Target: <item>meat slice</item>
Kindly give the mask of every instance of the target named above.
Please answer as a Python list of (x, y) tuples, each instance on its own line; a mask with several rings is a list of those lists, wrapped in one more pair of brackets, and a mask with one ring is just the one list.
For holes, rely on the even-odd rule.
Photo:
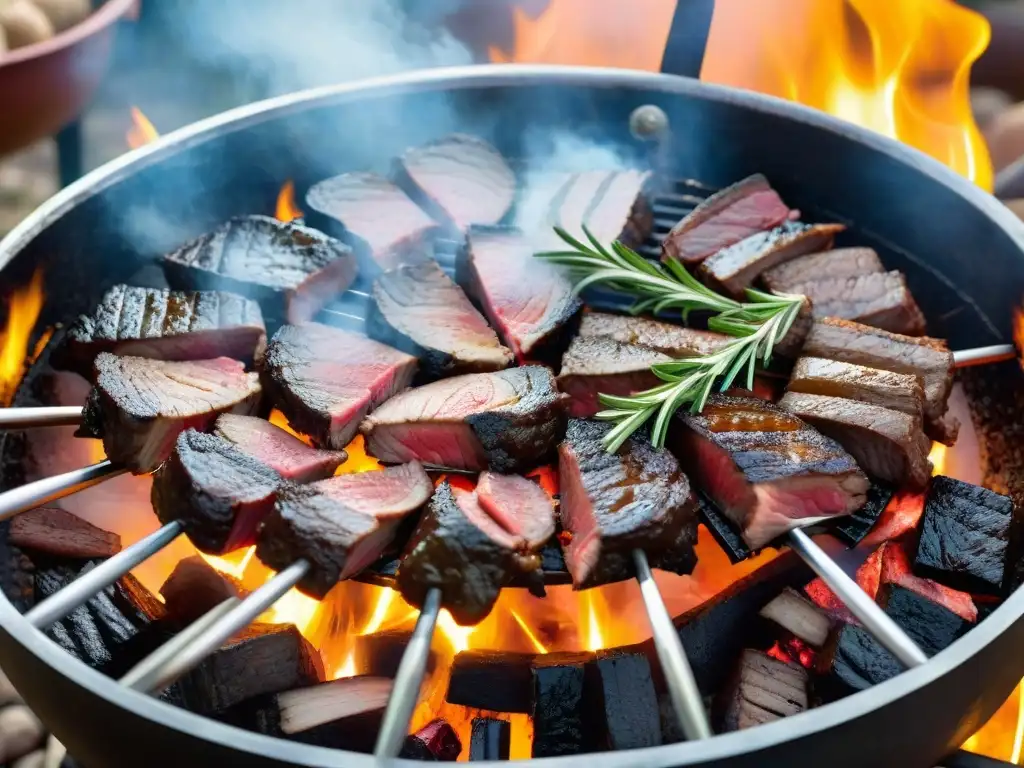
[(812, 302), (812, 310), (815, 317), (836, 317), (854, 321), (893, 332), (920, 337), (925, 331), (925, 319), (908, 288), (903, 273), (896, 271), (848, 277), (836, 276), (793, 285), (789, 292), (805, 295)]
[(306, 196), (306, 202), (310, 209), (339, 223), (358, 248), (379, 267), (386, 270), (407, 263), (417, 263), (427, 259), (431, 241), (437, 228), (433, 220), (398, 187), (387, 179), (372, 173), (358, 172), (344, 174), (327, 179), (312, 186)]
[(257, 374), (245, 372), (242, 363), (228, 358), (194, 361), (164, 361), (100, 353), (95, 360), (95, 383), (84, 408), (79, 436), (102, 438), (107, 457), (114, 463), (125, 464), (133, 473), (141, 474), (153, 471), (169, 456), (179, 434), (191, 427), (205, 431), (222, 412), (249, 414), (256, 410), (260, 400), (261, 390)]
[(657, 386), (662, 382), (650, 369), (651, 364), (670, 362), (673, 358), (654, 350), (639, 346), (618, 343), (608, 338), (599, 337), (591, 338), (578, 336), (571, 343), (562, 360), (561, 372), (557, 380), (559, 389), (569, 396), (568, 411), (571, 416), (583, 418), (592, 416), (604, 408), (599, 402), (599, 394), (625, 396)]
[(336, 449), (343, 449), (356, 433), (360, 421), (372, 409), (409, 385), (416, 371), (416, 358), (358, 334), (314, 323), (295, 326), (284, 326), (273, 336), (261, 367), (261, 379), (271, 400), (285, 415), (296, 430), (311, 437), (316, 445)]
[(636, 345), (657, 351), (672, 358), (678, 358), (710, 354), (719, 349), (731, 340), (727, 335), (710, 331), (684, 327), (643, 317), (586, 311), (582, 315), (578, 335), (582, 337), (610, 339), (621, 344)]
[(712, 395), (701, 414), (678, 413), (668, 435), (668, 444), (690, 474), (742, 534), (748, 546), (756, 550), (789, 530), (853, 513), (864, 505), (870, 482), (851, 457), (836, 441), (824, 436), (800, 419), (772, 404), (757, 398)]
[(924, 435), (921, 419), (917, 416), (858, 401), (837, 397), (789, 392), (780, 400), (779, 407), (810, 423), (843, 446), (869, 475), (896, 485), (906, 484), (913, 488), (924, 488), (931, 474), (931, 464), (928, 459), (932, 442)]
[(696, 563), (697, 507), (688, 478), (670, 452), (654, 449), (645, 435), (636, 432), (613, 455), (607, 452), (600, 441), (612, 429), (608, 423), (573, 419), (569, 423), (565, 440), (559, 447), (560, 519), (565, 536), (561, 536), (566, 565), (576, 590), (631, 577), (634, 573), (632, 550), (639, 549), (646, 553), (651, 566), (684, 574), (691, 573)]
[(710, 256), (751, 236), (771, 229), (796, 216), (770, 186), (763, 175), (755, 174), (719, 191), (705, 200), (673, 227), (664, 240), (662, 247), (662, 259), (675, 258), (687, 264), (697, 264)]
[(795, 365), (788, 384), (788, 391), (852, 399), (918, 416), (922, 414), (924, 395), (919, 377), (913, 374), (903, 374), (850, 363), (813, 357), (801, 357)]
[(478, 503), (488, 516), (507, 532), (523, 539), (523, 544), (520, 549), (520, 554), (534, 553), (540, 549), (554, 533), (555, 525), (553, 508), (551, 499), (542, 487), (528, 478), (516, 475), (503, 475), (488, 471), (480, 474), (476, 489)]
[(518, 472), (543, 463), (552, 453), (564, 433), (565, 422), (563, 396), (556, 391), (554, 378), (549, 369), (539, 366), (527, 366), (486, 374), (472, 374), (446, 379), (402, 392), (372, 413), (363, 422), (359, 430), (366, 436), (367, 453), (386, 463), (399, 463), (415, 460), (437, 466), (478, 471), (490, 468), (499, 472)]
[(92, 314), (82, 315), (72, 323), (54, 357), (54, 366), (76, 371), (87, 378), (92, 378), (95, 356), (101, 352), (164, 360), (185, 360), (210, 359), (222, 356), (245, 361), (260, 359), (266, 346), (266, 333), (262, 314), (257, 302), (231, 293), (208, 291), (174, 291), (117, 284), (106, 292)]
[(850, 278), (886, 272), (877, 253), (874, 249), (863, 247), (850, 247), (814, 253), (792, 259), (762, 272), (760, 279), (768, 290), (783, 293), (801, 293), (794, 287), (822, 280)]
[(392, 541), (402, 521), (425, 504), (433, 490), (433, 485), (420, 464), (414, 462), (381, 470), (337, 476), (305, 486), (290, 485), (282, 489), (272, 510), (263, 521), (259, 532), (256, 554), (266, 566), (281, 570), (302, 557), (313, 566), (297, 585), (301, 590), (317, 598), (323, 598), (337, 582), (355, 575), (380, 558)]
[(953, 379), (954, 358), (944, 341), (927, 337), (914, 337), (892, 333), (865, 325), (835, 318), (816, 319), (803, 346), (805, 355), (841, 361), (899, 373), (913, 374), (921, 378), (924, 391), (924, 414), (928, 436), (951, 445), (955, 441), (958, 423), (945, 420)]
[(508, 367), (513, 358), (512, 353), (500, 343), (495, 333), (457, 285), (431, 260), (421, 264), (403, 266), (383, 274), (375, 281), (373, 292), (376, 308), (370, 319), (370, 332), (377, 338), (419, 358), (422, 372), (432, 378), (456, 374), (495, 371)]
[(270, 315), (295, 323), (310, 320), (331, 299), (348, 288), (358, 272), (354, 255), (347, 245), (316, 230), (294, 222), (282, 222), (268, 216), (252, 215), (232, 219), (217, 229), (193, 240), (163, 258), (163, 268), (172, 288), (224, 289), (257, 299)]
[(572, 282), (561, 269), (547, 261), (533, 257), (531, 242), (518, 230), (474, 227), (469, 231), (466, 247), (460, 256), (457, 269), (458, 281), (483, 309), (489, 320), (520, 363), (531, 360), (554, 363), (564, 350), (570, 332), (583, 304), (573, 293)]
[(835, 235), (846, 228), (840, 224), (808, 224), (797, 222), (787, 222), (769, 231), (758, 233), (720, 251), (705, 260), (699, 267), (698, 274), (709, 286), (738, 298), (743, 298), (745, 289), (752, 286), (761, 273), (770, 268), (796, 257), (830, 248)]
[(396, 180), (432, 217), (450, 230), (464, 232), (473, 224), (493, 225), (501, 221), (511, 208), (516, 192), (516, 176), (497, 149), (482, 139), (464, 134), (452, 134), (422, 146), (406, 150), (396, 162)]
[(263, 419), (233, 414), (222, 414), (215, 423), (213, 434), (229, 441), (245, 453), (271, 468), (283, 478), (302, 483), (329, 477), (347, 458), (345, 451), (331, 451), (312, 448), (286, 431)]
[(758, 650), (746, 649), (742, 654), (735, 672), (721, 693), (718, 707), (720, 711), (719, 726), (721, 731), (736, 731), (774, 721), (809, 709), (809, 678), (807, 670), (799, 665), (778, 660)]

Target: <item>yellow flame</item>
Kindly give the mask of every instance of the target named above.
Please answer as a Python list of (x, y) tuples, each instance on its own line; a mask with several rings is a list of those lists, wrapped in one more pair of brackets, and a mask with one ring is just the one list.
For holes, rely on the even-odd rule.
[(395, 598), (397, 592), (392, 589), (383, 589), (380, 596), (377, 601), (373, 612), (360, 634), (365, 635), (372, 634), (380, 630), (389, 613), (389, 609)]
[(455, 652), (458, 653), (468, 650), (470, 646), (470, 639), (478, 627), (472, 626), (466, 627), (458, 625), (446, 609), (442, 609), (439, 615), (438, 626), (449, 641)]
[(583, 603), (584, 611), (587, 615), (587, 633), (586, 646), (588, 650), (595, 651), (605, 647), (600, 620), (597, 614), (597, 602), (603, 603), (602, 599), (595, 590), (590, 590), (585, 593)]
[(136, 149), (154, 141), (160, 137), (159, 133), (145, 114), (139, 108), (132, 106), (130, 110), (131, 114), (132, 125), (126, 133), (125, 139), (130, 148)]
[(515, 610), (509, 610), (510, 614), (522, 630), (533, 647), (539, 654), (546, 654), (548, 650), (533, 633), (528, 625)]
[(295, 219), (302, 218), (304, 214), (302, 210), (298, 208), (295, 199), (295, 189), (293, 181), (289, 180), (281, 187), (276, 203), (275, 216), (278, 220), (285, 222), (291, 221)]
[(45, 300), (43, 270), (37, 269), (27, 286), (14, 291), (9, 298), (10, 303), (7, 324), (0, 336), (0, 399), (4, 405), (8, 405), (25, 370), (29, 339), (37, 321)]

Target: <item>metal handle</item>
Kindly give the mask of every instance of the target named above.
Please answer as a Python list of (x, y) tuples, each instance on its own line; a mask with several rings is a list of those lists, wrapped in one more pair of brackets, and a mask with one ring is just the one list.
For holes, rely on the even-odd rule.
[(107, 459), (96, 464), (37, 481), (0, 493), (0, 520), (6, 520), (18, 514), (93, 486), (107, 479), (122, 474), (128, 470), (124, 467), (114, 464)]
[(16, 407), (0, 408), (0, 430), (21, 429), (54, 426), (74, 426), (80, 423), (83, 409), (79, 406), (55, 406), (51, 407)]

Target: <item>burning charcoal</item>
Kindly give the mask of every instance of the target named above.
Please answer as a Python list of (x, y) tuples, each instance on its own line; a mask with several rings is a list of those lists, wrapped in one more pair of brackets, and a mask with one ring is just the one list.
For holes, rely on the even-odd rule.
[(799, 293), (794, 287), (823, 280), (842, 278), (854, 278), (866, 275), (885, 273), (885, 269), (876, 251), (866, 247), (852, 247), (835, 249), (803, 256), (792, 259), (762, 273), (760, 279), (768, 290), (778, 293)]
[(113, 462), (126, 465), (137, 475), (153, 471), (170, 456), (176, 437), (187, 428), (205, 429), (223, 412), (250, 414), (258, 407), (261, 391), (257, 375), (245, 372), (242, 363), (227, 358), (199, 361), (170, 362), (100, 353), (96, 359), (96, 383), (86, 403), (79, 434), (88, 437), (101, 437), (107, 457)]
[(913, 566), (915, 572), (959, 590), (999, 596), (1004, 593), (1006, 569), (1006, 554), (1013, 507), (1011, 499), (986, 489), (943, 476), (933, 478), (927, 495), (920, 530), (920, 535)]
[(760, 616), (773, 622), (815, 648), (822, 648), (827, 638), (831, 623), (828, 617), (813, 603), (791, 588), (787, 588), (776, 598), (760, 610)]
[(797, 360), (787, 386), (787, 391), (851, 399), (917, 416), (922, 414), (924, 396), (919, 377), (912, 374), (903, 374), (844, 362), (804, 356)]
[(224, 289), (257, 299), (271, 316), (284, 319), (291, 324), (311, 320), (328, 301), (349, 287), (356, 275), (356, 261), (349, 246), (318, 231), (295, 222), (282, 222), (267, 216), (251, 215), (232, 219), (217, 229), (190, 242), (164, 257), (163, 266), (169, 283), (175, 288)]
[(274, 336), (268, 347), (261, 370), (261, 379), (269, 398), (297, 431), (310, 436), (315, 444), (337, 450), (343, 449), (355, 434), (361, 419), (373, 408), (409, 385), (416, 370), (416, 358), (357, 334), (314, 323), (308, 323), (298, 326), (283, 326)]
[(543, 659), (545, 664), (574, 666), (589, 661), (593, 655), (570, 652), (555, 652), (540, 656), (535, 653), (525, 653), (476, 649), (456, 653), (451, 669), (446, 697), (447, 702), (477, 709), (492, 711), (529, 714), (533, 711), (534, 697), (533, 666), (539, 659)]
[(586, 703), (590, 710), (592, 720), (591, 733), (602, 734), (598, 747), (615, 750), (657, 746), (662, 743), (658, 701), (651, 675), (650, 663), (645, 655), (614, 652), (600, 655), (586, 665)]
[(179, 561), (170, 575), (160, 589), (169, 618), (181, 625), (189, 624), (226, 599), (244, 597), (249, 593), (237, 581), (228, 576), (217, 571), (200, 556), (196, 555)]
[(402, 758), (429, 761), (456, 761), (462, 750), (461, 742), (453, 728), (445, 721), (437, 718), (421, 728), (415, 733), (407, 736), (399, 756)]
[(715, 332), (684, 327), (643, 317), (628, 315), (617, 315), (584, 310), (580, 323), (578, 336), (588, 338), (607, 338), (619, 343), (637, 346), (655, 350), (673, 358), (678, 358), (711, 354), (731, 340), (727, 335)]
[(758, 233), (769, 230), (798, 215), (797, 211), (791, 211), (761, 174), (755, 174), (716, 193), (705, 200), (673, 227), (664, 240), (662, 247), (662, 259), (675, 258), (687, 264), (696, 264), (720, 251)]
[(565, 657), (555, 660), (542, 656), (535, 661), (533, 672), (533, 694), (534, 706), (532, 715), (534, 728), (532, 754), (534, 758), (576, 754), (584, 751), (586, 734), (582, 717), (584, 702), (585, 657), (581, 656), (578, 663), (571, 663)]
[(341, 475), (306, 486), (290, 485), (282, 488), (272, 510), (262, 522), (258, 537), (256, 556), (268, 567), (281, 570), (302, 557), (313, 566), (298, 584), (298, 588), (321, 600), (337, 582), (349, 578), (377, 560), (391, 543), (402, 521), (426, 503), (433, 489), (432, 483), (420, 464), (414, 462), (377, 471)]
[(43, 507), (21, 513), (11, 520), (9, 531), (9, 542), (15, 546), (61, 557), (77, 559), (102, 558), (112, 556), (121, 550), (120, 536), (97, 527), (63, 509)]
[(693, 549), (697, 533), (697, 509), (688, 479), (673, 456), (667, 450), (654, 450), (645, 434), (636, 433), (613, 454), (608, 454), (601, 441), (611, 427), (605, 423), (572, 419), (569, 423), (566, 439), (559, 447), (560, 488), (566, 489), (561, 501), (562, 540), (567, 569), (572, 576), (574, 588), (580, 589), (629, 577), (634, 573), (632, 553), (636, 548), (645, 552), (652, 567), (687, 574), (696, 566), (696, 556)]
[(249, 362), (262, 356), (266, 343), (266, 333), (260, 306), (250, 299), (224, 292), (171, 291), (118, 284), (109, 289), (92, 315), (81, 315), (69, 328), (60, 347), (54, 353), (54, 366), (73, 370), (88, 378), (92, 377), (95, 357), (101, 352), (173, 361), (214, 359), (221, 356)]
[(723, 731), (735, 731), (777, 720), (808, 709), (808, 672), (801, 666), (777, 660), (757, 650), (747, 649), (743, 653), (733, 679), (720, 696), (719, 728)]
[(723, 513), (741, 531), (748, 548), (758, 549), (792, 528), (850, 514), (863, 505), (869, 482), (852, 458), (835, 441), (823, 436), (799, 419), (762, 399), (712, 394), (702, 414), (677, 413), (667, 443), (694, 478), (703, 483), (703, 489)]
[(549, 369), (539, 366), (526, 366), (492, 373), (467, 375), (446, 379), (400, 393), (368, 416), (359, 428), (366, 438), (367, 453), (386, 463), (398, 463), (415, 460), (439, 466), (476, 471), (489, 468), (498, 472), (516, 472), (536, 466), (550, 457), (564, 432), (563, 396), (556, 391), (554, 378)]
[(272, 469), (285, 479), (303, 483), (330, 477), (347, 458), (345, 451), (329, 451), (312, 448), (286, 431), (263, 419), (233, 414), (222, 414), (217, 420), (214, 426), (213, 434), (232, 443), (245, 453)]
[(489, 372), (507, 368), (513, 360), (513, 354), (499, 342), (496, 334), (458, 286), (432, 261), (419, 264), (402, 266), (384, 273), (375, 281), (373, 289), (374, 305), (368, 325), (372, 336), (420, 359), (421, 372), (430, 379), (459, 374)]
[(469, 761), (502, 760), (508, 760), (510, 756), (511, 729), (508, 721), (489, 718), (473, 718), (471, 726), (471, 736), (469, 756)]
[(811, 302), (813, 316), (817, 318), (834, 317), (854, 321), (895, 333), (918, 336), (925, 332), (926, 321), (907, 285), (905, 277), (900, 271), (890, 271), (877, 274), (870, 274), (853, 277), (833, 277), (795, 285), (791, 292), (806, 296)]
[[(394, 678), (402, 658), (411, 639), (412, 631), (393, 629), (355, 637), (353, 655), (355, 668), (360, 675)], [(436, 655), (432, 652), (428, 658), (428, 671), (433, 669)]]
[(867, 501), (860, 509), (849, 516), (840, 518), (830, 532), (843, 541), (849, 546), (853, 547), (860, 543), (876, 523), (888, 505), (894, 494), (892, 487), (878, 482), (873, 482), (867, 494)]
[(750, 557), (752, 553), (743, 540), (742, 536), (730, 520), (723, 515), (712, 501), (702, 492), (697, 492), (695, 496), (698, 503), (701, 520), (712, 534), (716, 541), (734, 564), (742, 561)]
[(557, 382), (559, 390), (569, 396), (568, 409), (570, 416), (578, 418), (591, 417), (604, 408), (599, 399), (599, 394), (626, 396), (658, 386), (662, 381), (651, 371), (651, 366), (658, 363), (671, 362), (672, 358), (655, 350), (639, 346), (619, 343), (608, 338), (576, 336), (570, 344), (563, 357)]

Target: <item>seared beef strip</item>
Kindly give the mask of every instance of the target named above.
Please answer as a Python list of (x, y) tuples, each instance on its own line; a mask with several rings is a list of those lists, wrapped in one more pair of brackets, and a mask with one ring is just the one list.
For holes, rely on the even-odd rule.
[(787, 389), (792, 392), (848, 398), (918, 416), (922, 414), (924, 395), (919, 377), (912, 374), (903, 374), (850, 363), (813, 357), (802, 357), (797, 362), (792, 372)]
[(583, 418), (592, 416), (604, 408), (599, 401), (598, 394), (627, 396), (659, 385), (661, 381), (649, 368), (656, 363), (670, 362), (673, 358), (652, 349), (628, 344), (622, 344), (605, 337), (589, 337), (577, 336), (571, 343), (562, 360), (561, 372), (557, 380), (559, 389), (569, 396), (568, 411), (571, 416)]
[(809, 709), (808, 685), (808, 671), (804, 667), (775, 659), (758, 650), (746, 649), (742, 654), (733, 677), (720, 694), (718, 724), (721, 731), (736, 731), (774, 721)]
[(917, 416), (858, 401), (837, 397), (789, 392), (780, 400), (779, 407), (812, 424), (823, 433), (834, 439), (853, 455), (859, 465), (871, 476), (896, 485), (906, 484), (914, 488), (924, 488), (931, 474), (931, 464), (928, 459), (932, 443), (923, 433), (921, 419)]
[(464, 232), (473, 224), (493, 225), (501, 221), (511, 208), (516, 192), (516, 176), (497, 149), (482, 139), (464, 134), (452, 134), (422, 146), (406, 150), (395, 164), (397, 181), (433, 218), (453, 231)]
[(876, 251), (865, 247), (851, 247), (824, 251), (794, 258), (765, 271), (760, 275), (760, 280), (768, 290), (780, 293), (802, 293), (795, 287), (823, 280), (850, 278), (886, 272)]
[(92, 314), (82, 315), (72, 323), (54, 357), (54, 366), (76, 371), (86, 378), (92, 378), (95, 356), (100, 352), (166, 360), (210, 359), (221, 356), (247, 361), (261, 358), (266, 345), (266, 333), (261, 310), (256, 302), (231, 293), (208, 291), (172, 291), (117, 284), (107, 291)]
[(750, 548), (758, 549), (790, 529), (853, 513), (863, 505), (870, 482), (851, 457), (838, 443), (824, 436), (794, 416), (759, 398), (712, 395), (701, 414), (678, 412), (669, 433), (668, 444), (690, 474), (739, 530)]
[(769, 230), (796, 216), (770, 186), (763, 175), (755, 174), (719, 191), (706, 199), (672, 228), (662, 244), (662, 259), (675, 258), (687, 264), (697, 264), (710, 256), (755, 234)]
[(567, 343), (567, 337), (583, 305), (572, 292), (572, 282), (560, 268), (544, 260), (535, 258), (529, 240), (519, 230), (473, 227), (468, 233), (466, 246), (459, 258), (457, 272), (458, 281), (483, 309), (489, 320), (520, 363), (530, 360), (555, 362)]
[(848, 277), (832, 277), (794, 285), (789, 292), (804, 295), (811, 301), (814, 317), (836, 317), (862, 323), (896, 333), (919, 336), (925, 332), (925, 319), (911, 293), (901, 272), (891, 271), (887, 272)]
[(416, 369), (416, 358), (358, 334), (315, 323), (308, 323), (297, 326), (284, 326), (276, 333), (268, 347), (261, 369), (261, 379), (270, 399), (285, 415), (296, 430), (311, 437), (317, 445), (338, 449), (344, 448), (356, 433), (360, 420), (372, 409), (410, 384)]
[(390, 181), (373, 173), (355, 172), (329, 178), (312, 186), (306, 196), (308, 208), (339, 223), (360, 252), (370, 258), (379, 268), (387, 270), (408, 263), (418, 263), (429, 258), (430, 243), (437, 229), (435, 222), (400, 189)]
[(634, 573), (632, 550), (639, 549), (646, 553), (651, 566), (683, 574), (690, 573), (696, 564), (697, 506), (688, 479), (673, 456), (667, 450), (655, 450), (646, 436), (636, 432), (613, 454), (607, 453), (600, 441), (612, 429), (608, 423), (570, 419), (565, 440), (559, 447), (560, 518), (565, 536), (561, 537), (567, 569), (572, 576), (574, 588), (580, 589), (631, 577)]
[(240, 450), (273, 469), (283, 478), (302, 483), (329, 477), (347, 458), (345, 451), (331, 451), (312, 448), (286, 431), (263, 419), (233, 414), (222, 414), (215, 423), (213, 433), (237, 446)]
[(398, 267), (379, 276), (374, 284), (375, 311), (371, 314), (369, 326), (371, 335), (419, 358), (422, 372), (431, 378), (460, 374), (494, 371), (506, 368), (513, 360), (512, 352), (500, 344), (495, 333), (457, 285), (432, 260), (422, 264)]
[(721, 333), (684, 327), (643, 317), (584, 311), (581, 319), (578, 336), (607, 338), (619, 343), (639, 346), (655, 350), (672, 358), (678, 358), (711, 354), (730, 341), (731, 337)]
[(488, 468), (501, 472), (517, 472), (543, 463), (551, 454), (564, 433), (564, 396), (556, 391), (554, 378), (549, 369), (538, 366), (527, 366), (486, 374), (472, 374), (446, 379), (400, 393), (363, 420), (360, 430), (366, 437), (367, 452), (387, 464), (415, 460), (438, 466), (478, 471)]
[(391, 543), (401, 522), (425, 503), (433, 490), (432, 483), (420, 464), (413, 462), (383, 470), (341, 475), (304, 486), (290, 485), (281, 490), (273, 510), (263, 521), (258, 536), (257, 557), (270, 568), (283, 569), (302, 557), (313, 566), (297, 586), (311, 596), (322, 599), (337, 582), (349, 578), (377, 560)]
[(217, 229), (199, 237), (164, 257), (163, 264), (168, 281), (173, 288), (224, 289), (258, 299), (270, 315), (295, 323), (310, 320), (328, 301), (349, 287), (357, 273), (355, 258), (347, 245), (316, 230), (294, 222), (282, 222), (268, 216), (252, 215), (232, 219)]
[(113, 462), (126, 465), (135, 475), (153, 471), (168, 457), (179, 434), (189, 427), (205, 430), (222, 412), (249, 414), (255, 411), (260, 401), (261, 389), (256, 373), (245, 373), (242, 363), (226, 358), (196, 361), (164, 361), (100, 353), (95, 360), (95, 383), (84, 409), (79, 436), (102, 438), (107, 457)]
[(476, 488), (477, 500), (482, 509), (507, 532), (523, 538), (522, 554), (535, 553), (554, 535), (555, 523), (551, 499), (540, 485), (527, 478), (516, 475), (503, 475), (488, 471), (480, 473)]

